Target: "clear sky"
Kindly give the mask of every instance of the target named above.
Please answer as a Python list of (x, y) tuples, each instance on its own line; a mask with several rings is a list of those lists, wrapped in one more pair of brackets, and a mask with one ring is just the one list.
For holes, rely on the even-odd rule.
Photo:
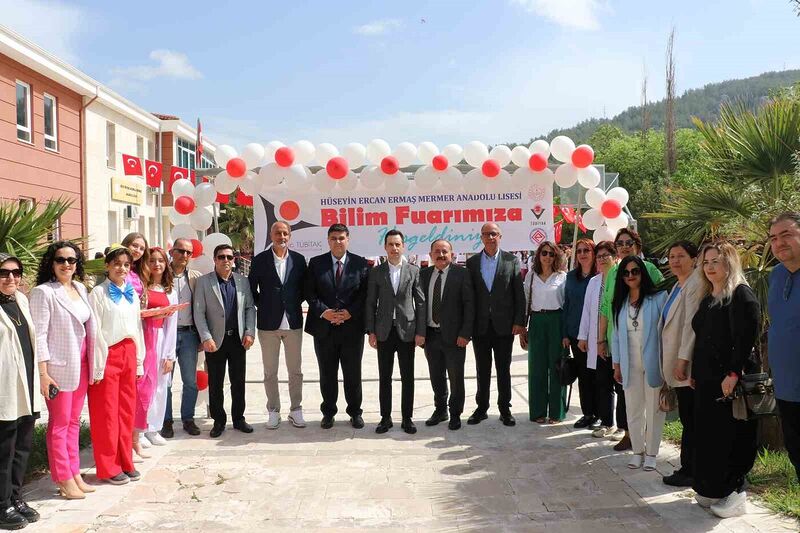
[(800, 21), (787, 0), (455, 0), (226, 2), (150, 0), (130, 2), (51, 0), (0, 0), (0, 21), (150, 111), (177, 115), (191, 125), (200, 116), (208, 139), (240, 147), (247, 142), (311, 140), (339, 145), (382, 137), (391, 143), (433, 141), (441, 147), (447, 143), (525, 141), (533, 136), (595, 116), (611, 116), (639, 102), (643, 71), (648, 74), (650, 99), (663, 98), (666, 41), (671, 27), (675, 26), (678, 93), (708, 83), (800, 66)]

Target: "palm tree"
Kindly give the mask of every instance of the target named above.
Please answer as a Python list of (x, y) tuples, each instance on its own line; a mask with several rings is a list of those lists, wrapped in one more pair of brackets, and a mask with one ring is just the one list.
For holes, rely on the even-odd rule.
[(245, 255), (252, 254), (254, 247), (254, 222), (253, 207), (237, 205), (231, 203), (225, 206), (224, 212), (221, 212), (219, 219), (219, 230), (230, 237), (234, 247)]

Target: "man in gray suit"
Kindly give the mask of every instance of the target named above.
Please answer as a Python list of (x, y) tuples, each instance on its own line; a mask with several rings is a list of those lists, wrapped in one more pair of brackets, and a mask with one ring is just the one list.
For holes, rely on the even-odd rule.
[(244, 419), (246, 362), (245, 353), (254, 343), (256, 313), (249, 283), (246, 277), (233, 272), (234, 252), (230, 245), (218, 245), (214, 251), (215, 271), (198, 278), (195, 288), (193, 302), (193, 315), (196, 328), (205, 353), (209, 379), (209, 409), (214, 422), (210, 435), (213, 439), (219, 437), (225, 429), (227, 417), (224, 407), (224, 397), (223, 388), (227, 363), (231, 390), (233, 427), (245, 433), (250, 433), (254, 430)]
[(422, 346), (425, 340), (426, 322), (425, 301), (419, 280), (419, 268), (403, 260), (404, 236), (400, 231), (394, 229), (387, 232), (384, 238), (384, 246), (389, 260), (370, 270), (369, 274), (365, 307), (366, 330), (369, 336), (369, 345), (378, 350), (380, 423), (376, 428), (376, 433), (386, 433), (393, 425), (391, 417), (393, 364), (396, 351), (400, 369), (402, 388), (401, 413), (402, 417), (401, 429), (410, 434), (416, 433), (416, 428), (412, 420), (414, 388), (414, 364), (415, 346)]

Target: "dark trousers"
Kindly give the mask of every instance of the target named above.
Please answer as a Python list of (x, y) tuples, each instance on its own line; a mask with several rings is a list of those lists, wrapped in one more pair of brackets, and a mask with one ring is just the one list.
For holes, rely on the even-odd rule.
[(753, 466), (757, 452), (757, 421), (743, 421), (734, 419), (731, 402), (719, 402), (715, 400), (722, 396), (720, 381), (696, 382), (695, 395), (695, 436), (694, 475), (693, 489), (702, 496), (710, 498), (723, 498), (743, 488), (746, 475)]
[[(434, 394), (435, 410), (442, 413), (449, 407), (450, 417), (459, 417), (463, 411), (465, 398), (464, 377), (464, 369), (466, 354), (466, 348), (461, 348), (454, 344), (449, 344), (443, 340), (438, 329), (428, 328), (427, 332), (424, 352), (427, 358), (431, 383)], [(448, 378), (450, 383), (449, 404), (448, 401)]]
[[(595, 373), (595, 402), (597, 413), (601, 420), (602, 425), (610, 427), (614, 426), (614, 419), (616, 415), (616, 427), (628, 431), (627, 418), (624, 391), (621, 384), (614, 381), (613, 376), (613, 368), (611, 355), (604, 359), (598, 356)], [(616, 410), (614, 410), (614, 397), (616, 394)]]
[(391, 418), (392, 406), (392, 379), (394, 363), (394, 355), (396, 351), (400, 371), (402, 392), (401, 397), (401, 415), (403, 419), (412, 419), (413, 411), (414, 387), (414, 363), (415, 345), (413, 341), (407, 342), (401, 340), (398, 335), (396, 329), (392, 327), (387, 340), (383, 342), (379, 341), (377, 346), (379, 378), (379, 398), (381, 418)]
[(339, 390), (338, 383), (338, 372), (341, 364), (345, 398), (347, 403), (346, 413), (351, 417), (362, 415), (362, 394), (361, 367), (364, 343), (364, 337), (363, 333), (356, 334), (338, 331), (333, 326), (330, 333), (322, 338), (314, 337), (314, 345), (320, 373), (320, 389), (323, 400), (320, 407), (323, 416), (332, 418), (338, 411), (337, 403)]
[(777, 399), (777, 403), (781, 420), (784, 439), (784, 444), (789, 456), (790, 460), (795, 468), (797, 476), (800, 481), (800, 402), (794, 402)]
[(492, 366), (492, 356), (494, 351), (494, 363), (497, 376), (498, 396), (498, 408), (501, 414), (510, 414), (511, 401), (511, 374), (510, 370), (514, 335), (497, 335), (490, 319), (486, 334), (473, 337), (473, 346), (476, 364), (477, 382), (477, 391), (475, 399), (477, 406), (476, 410), (485, 413), (489, 409)]
[(216, 352), (205, 352), (209, 383), (209, 410), (215, 426), (224, 426), (227, 421), (227, 416), (224, 406), (224, 383), (226, 367), (229, 375), (231, 399), (231, 415), (234, 423), (244, 420), (245, 402), (246, 352), (236, 331), (231, 335), (225, 335), (221, 346)]
[(681, 449), (681, 472), (689, 476), (693, 476), (694, 468), (694, 446), (695, 436), (694, 389), (688, 386), (675, 388), (678, 400), (678, 413), (682, 426)]
[(12, 501), (20, 498), (20, 490), (23, 484), (29, 456), (32, 448), (32, 442), (35, 420), (33, 416), (23, 416), (13, 421), (0, 421), (0, 508), (5, 509), (12, 505)]
[(598, 415), (596, 404), (596, 398), (595, 371), (587, 367), (588, 354), (578, 348), (578, 339), (569, 337), (573, 357), (575, 358), (578, 368), (578, 384), (581, 410), (583, 416), (596, 418)]

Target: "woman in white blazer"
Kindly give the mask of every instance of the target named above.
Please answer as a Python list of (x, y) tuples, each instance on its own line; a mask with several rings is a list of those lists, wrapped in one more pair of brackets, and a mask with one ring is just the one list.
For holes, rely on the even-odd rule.
[(694, 389), (690, 386), (691, 364), (695, 342), (695, 333), (692, 327), (692, 320), (703, 297), (702, 293), (701, 272), (695, 269), (698, 248), (689, 241), (677, 241), (670, 246), (668, 254), (670, 270), (677, 280), (668, 297), (662, 316), (662, 375), (667, 384), (676, 390), (678, 401), (678, 411), (682, 426), (681, 453), (681, 468), (670, 475), (662, 478), (665, 484), (678, 487), (691, 487), (693, 482), (694, 432)]
[(35, 332), (27, 298), (18, 289), (24, 269), (20, 259), (0, 252), (0, 529), (18, 529), (38, 520), (39, 514), (28, 506), (21, 498), (21, 489), (31, 449), (34, 425), (40, 411), (39, 388), (39, 376), (36, 370), (35, 353)]
[(84, 482), (80, 473), (79, 438), (81, 413), (87, 393), (89, 377), (93, 372), (91, 355), (94, 345), (95, 323), (84, 284), (84, 261), (82, 251), (70, 241), (57, 241), (48, 247), (39, 266), (35, 287), (30, 294), (31, 311), (36, 331), (36, 348), (42, 393), (48, 406), (48, 424), (46, 438), (51, 477), (58, 486), (60, 495), (68, 499), (82, 499), (95, 489)]

